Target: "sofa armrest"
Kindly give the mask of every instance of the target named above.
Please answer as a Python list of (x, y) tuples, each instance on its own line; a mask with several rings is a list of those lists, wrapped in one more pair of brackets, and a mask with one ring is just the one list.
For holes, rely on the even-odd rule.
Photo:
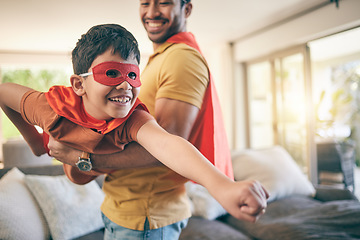
[(358, 200), (354, 194), (350, 191), (347, 189), (340, 189), (332, 187), (322, 186), (316, 186), (316, 194), (314, 198), (314, 199), (325, 202), (329, 201), (344, 200)]

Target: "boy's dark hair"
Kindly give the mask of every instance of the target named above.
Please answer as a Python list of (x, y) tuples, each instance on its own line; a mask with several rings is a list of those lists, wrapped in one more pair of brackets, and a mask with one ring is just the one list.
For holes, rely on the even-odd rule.
[(137, 41), (131, 33), (121, 26), (116, 24), (104, 24), (95, 26), (89, 29), (87, 33), (81, 36), (72, 52), (72, 60), (74, 72), (76, 74), (80, 74), (88, 72), (89, 68), (96, 57), (103, 53), (111, 47), (114, 54), (115, 53), (119, 53), (122, 58), (126, 60), (130, 57), (135, 57), (138, 63), (140, 63), (140, 53)]

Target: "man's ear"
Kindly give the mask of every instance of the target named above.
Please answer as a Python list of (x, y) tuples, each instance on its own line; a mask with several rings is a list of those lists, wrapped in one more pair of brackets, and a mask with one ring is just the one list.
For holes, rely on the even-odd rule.
[(83, 78), (75, 74), (71, 76), (70, 80), (73, 91), (79, 96), (83, 96), (86, 93), (83, 82), (84, 80)]
[(192, 3), (190, 2), (188, 3), (186, 3), (184, 7), (185, 7), (185, 18), (188, 18), (190, 15), (192, 11)]

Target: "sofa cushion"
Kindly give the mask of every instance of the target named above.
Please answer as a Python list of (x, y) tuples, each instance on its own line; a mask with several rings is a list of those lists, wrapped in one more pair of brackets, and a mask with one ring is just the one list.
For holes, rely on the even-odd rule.
[(312, 184), (302, 172), (294, 160), (286, 150), (280, 146), (275, 146), (267, 149), (255, 150), (245, 150), (233, 153), (232, 156), (234, 172), (234, 176), (236, 180), (257, 180), (266, 188), (270, 195), (268, 200), (269, 202), (289, 196), (294, 195), (314, 196), (315, 190)]
[(65, 175), (55, 176), (48, 176), (26, 175), (25, 178), (25, 182), (35, 197), (41, 208), (48, 223), (51, 235), (54, 240), (61, 239), (72, 239), (92, 232), (100, 229), (104, 227), (101, 216), (100, 207), (104, 197), (103, 193), (95, 181), (89, 183), (85, 185), (77, 185), (71, 182), (67, 178)]
[(7, 239), (29, 239), (29, 235), (34, 239), (49, 239), (50, 235), (48, 227), (45, 219), (36, 201), (24, 183), (24, 174), (16, 168), (13, 168), (4, 175), (0, 180), (0, 239), (6, 240)]
[(347, 200), (323, 202), (315, 200), (311, 198), (302, 196), (292, 196), (269, 203), (266, 212), (256, 223), (252, 223), (238, 220), (231, 216), (226, 216), (225, 222), (254, 239), (266, 239), (270, 240), (289, 239), (360, 239), (360, 203), (356, 200)]
[(245, 235), (237, 230), (224, 223), (220, 221), (214, 220), (213, 221), (197, 217), (191, 217), (186, 228), (182, 232), (178, 240), (250, 240), (250, 238)]

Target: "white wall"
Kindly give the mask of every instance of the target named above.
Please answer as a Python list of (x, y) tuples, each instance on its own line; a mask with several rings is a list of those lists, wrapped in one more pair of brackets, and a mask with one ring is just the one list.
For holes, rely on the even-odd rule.
[(71, 57), (69, 52), (27, 52), (5, 51), (0, 51), (0, 66), (57, 66), (71, 66)]
[(237, 62), (240, 62), (260, 57), (279, 50), (332, 34), (352, 28), (360, 25), (360, 0), (343, 0), (339, 2), (339, 8), (336, 8), (335, 4), (331, 4), (293, 20), (248, 38), (235, 42), (235, 51), (234, 55)]

